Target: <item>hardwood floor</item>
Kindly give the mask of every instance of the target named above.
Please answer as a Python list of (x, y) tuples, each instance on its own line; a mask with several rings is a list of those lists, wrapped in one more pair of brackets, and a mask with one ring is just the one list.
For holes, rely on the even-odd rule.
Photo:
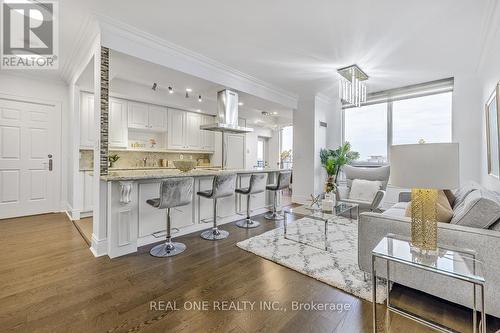
[[(37, 216), (0, 221), (0, 332), (9, 332), (333, 332), (371, 332), (371, 304), (289, 269), (237, 248), (235, 242), (274, 228), (279, 225), (259, 217), (261, 227), (251, 230), (240, 229), (232, 224), (221, 227), (231, 233), (228, 239), (216, 242), (202, 240), (197, 233), (177, 238), (189, 246), (186, 252), (179, 256), (163, 259), (151, 257), (148, 252), (151, 246), (144, 247), (136, 254), (110, 260), (106, 257), (94, 258), (77, 229), (62, 213)], [(394, 301), (461, 331), (470, 331), (471, 316), (468, 310), (406, 288), (395, 286), (391, 295)], [(276, 301), (288, 311), (260, 311), (257, 304), (255, 311), (213, 311), (213, 301), (257, 301)], [(388, 332), (432, 332), (432, 330), (396, 315), (390, 315), (387, 321), (382, 318), (384, 306), (380, 306), (380, 327), (386, 321)], [(325, 311), (291, 311), (291, 301), (305, 302), (333, 302), (350, 304), (350, 310), (341, 312)], [(150, 309), (152, 301), (176, 301), (179, 308), (194, 302), (209, 301), (210, 311), (156, 311)], [(499, 320), (489, 318), (489, 331), (493, 332), (500, 327)]]

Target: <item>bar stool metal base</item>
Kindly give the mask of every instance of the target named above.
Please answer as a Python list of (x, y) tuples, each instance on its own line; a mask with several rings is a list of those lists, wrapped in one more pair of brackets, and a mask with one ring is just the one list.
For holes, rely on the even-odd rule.
[(155, 257), (169, 257), (177, 255), (185, 251), (186, 249), (186, 245), (182, 243), (176, 242), (167, 242), (155, 246), (150, 250), (150, 254)]
[(241, 228), (255, 228), (261, 225), (260, 224), (258, 221), (257, 221), (250, 219), (244, 219), (246, 220), (241, 220), (236, 222), (235, 225)]
[(224, 230), (220, 230), (216, 228), (212, 228), (212, 229), (202, 232), (200, 236), (204, 239), (207, 240), (214, 240), (212, 241), (224, 239), (228, 237), (230, 233)]
[(276, 212), (271, 212), (266, 214), (265, 213), (264, 218), (265, 218), (269, 220), (283, 220), (284, 218), (284, 216)]

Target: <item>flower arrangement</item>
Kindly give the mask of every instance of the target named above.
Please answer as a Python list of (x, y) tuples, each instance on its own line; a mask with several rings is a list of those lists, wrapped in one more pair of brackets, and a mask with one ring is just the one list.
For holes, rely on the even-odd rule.
[(120, 158), (120, 156), (118, 154), (108, 155), (109, 167), (111, 168), (113, 167), (115, 162), (117, 162)]

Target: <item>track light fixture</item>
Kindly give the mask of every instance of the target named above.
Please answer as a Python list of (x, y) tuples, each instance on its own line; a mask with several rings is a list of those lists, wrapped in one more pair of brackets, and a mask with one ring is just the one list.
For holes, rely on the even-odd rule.
[(152, 90), (155, 91), (158, 89), (158, 85), (155, 81), (152, 86)]
[(170, 86), (169, 85), (168, 90), (169, 94), (173, 94), (173, 92), (174, 92), (172, 87)]

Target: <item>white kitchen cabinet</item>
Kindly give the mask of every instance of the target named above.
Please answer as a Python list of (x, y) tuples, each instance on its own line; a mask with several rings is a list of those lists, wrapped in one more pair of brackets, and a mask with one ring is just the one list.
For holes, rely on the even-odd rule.
[(167, 130), (167, 126), (166, 122), (167, 118), (167, 109), (163, 107), (155, 105), (149, 105), (148, 118), (149, 128), (152, 130), (162, 131), (166, 131)]
[(95, 134), (94, 107), (94, 98), (92, 94), (86, 93), (82, 93), (80, 97), (80, 148), (93, 148), (95, 142), (94, 138)]
[(203, 135), (202, 137), (203, 132), (200, 128), (203, 120), (203, 115), (200, 114), (173, 109), (168, 109), (168, 141), (167, 145), (169, 149), (192, 150), (201, 151), (202, 149)]
[(93, 180), (92, 171), (84, 171), (83, 174), (83, 186), (84, 190), (83, 201), (83, 207), (82, 211), (85, 212), (92, 212), (93, 208)]
[(187, 149), (198, 150), (202, 149), (201, 139), (202, 130), (200, 129), (202, 117), (202, 115), (190, 112), (186, 112), (185, 115), (186, 119), (185, 124), (185, 143)]
[(146, 129), (160, 131), (166, 131), (166, 127), (165, 120), (167, 111), (166, 108), (154, 105), (151, 105), (143, 103), (132, 102), (128, 102), (128, 127), (138, 129)]
[[(201, 150), (213, 152), (215, 149), (215, 132), (206, 130), (201, 130)], [(203, 115), (202, 118), (202, 125), (206, 125), (211, 124), (215, 122), (215, 117), (207, 115)]]
[(180, 110), (170, 109), (168, 111), (168, 143), (167, 145), (169, 149), (186, 149), (185, 138), (185, 112)]
[[(139, 237), (143, 237), (167, 230), (166, 229), (166, 209), (158, 209), (153, 207), (146, 203), (146, 199), (157, 198), (159, 195), (160, 182), (156, 182), (152, 183), (145, 183), (139, 184), (139, 201), (138, 205), (139, 213)], [(195, 224), (194, 223), (193, 214), (193, 203), (185, 206), (177, 207), (171, 210), (171, 228), (180, 228)], [(176, 231), (172, 230), (172, 234)]]
[(127, 109), (127, 103), (125, 100), (110, 98), (109, 101), (109, 118), (108, 120), (109, 124), (109, 128), (108, 139), (110, 147), (127, 148), (128, 144), (128, 132)]
[(149, 108), (148, 104), (132, 102), (128, 102), (128, 127), (131, 128), (145, 129), (149, 128), (149, 124), (148, 117)]

